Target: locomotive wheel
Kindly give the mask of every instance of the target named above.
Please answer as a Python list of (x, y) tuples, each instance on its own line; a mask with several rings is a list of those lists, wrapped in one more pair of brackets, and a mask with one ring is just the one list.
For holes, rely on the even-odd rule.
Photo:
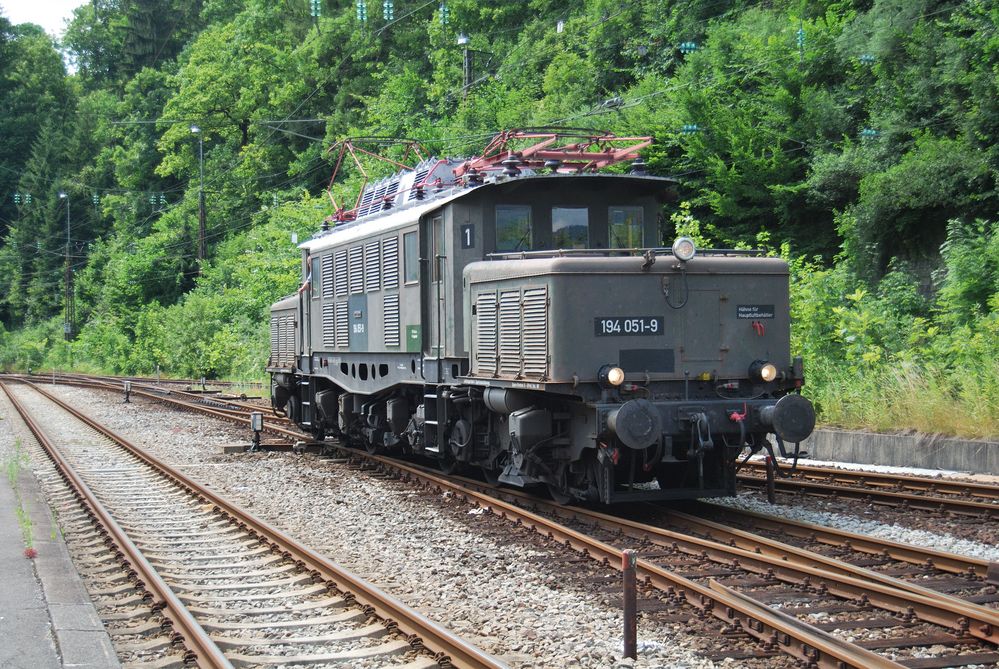
[(556, 477), (557, 483), (550, 482), (546, 483), (549, 494), (556, 503), (565, 505), (571, 502), (574, 498), (570, 493), (568, 489), (568, 484), (567, 467), (561, 466)]
[(363, 440), (365, 449), (368, 453), (373, 455), (377, 455), (383, 452), (382, 448), (378, 445), (365, 438)]
[(285, 406), (285, 412), (289, 419), (296, 423), (300, 419), (299, 404), (298, 398), (294, 396), (290, 396)]
[(481, 470), (484, 477), (487, 482), (492, 485), (495, 485), (499, 483), (499, 477), (505, 468), (507, 463), (507, 456), (504, 451), (495, 457), (494, 466), (491, 468), (485, 465), (481, 466)]
[(460, 465), (454, 457), (449, 453), (440, 453), (437, 458), (437, 465), (441, 472), (448, 475), (454, 474), (458, 470)]
[(316, 428), (312, 430), (312, 434), (315, 442), (323, 442), (325, 438), (325, 432), (324, 428)]

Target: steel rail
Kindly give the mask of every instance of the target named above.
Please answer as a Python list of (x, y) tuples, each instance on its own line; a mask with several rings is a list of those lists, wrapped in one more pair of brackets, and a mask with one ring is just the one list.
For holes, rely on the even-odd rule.
[[(887, 661), (881, 656), (859, 648), (866, 655), (860, 665), (849, 664), (848, 658), (839, 658), (830, 663), (825, 662), (843, 650), (830, 647), (828, 642), (809, 636), (808, 631), (771, 618), (761, 621), (759, 611), (746, 610), (729, 601), (724, 602), (725, 616), (720, 615), (711, 602), (718, 602), (710, 589), (640, 559), (638, 567), (648, 583), (666, 591), (668, 596), (680, 589), (688, 601), (731, 623), (737, 619), (743, 629), (755, 637), (772, 644), (777, 640), (784, 651), (806, 661), (817, 662), (816, 657), (822, 658), (820, 666), (878, 666), (899, 666), (895, 663), (880, 665), (875, 663)], [(917, 611), (921, 619), (970, 634), (995, 644), (998, 632), (991, 619), (975, 621), (976, 610), (970, 619), (953, 610), (960, 607), (961, 602), (948, 602), (889, 586), (843, 577), (830, 591), (852, 599), (866, 598), (886, 609), (906, 613)], [(414, 468), (386, 458), (352, 451), (387, 468), (394, 469), (406, 476), (413, 476), (482, 506), (496, 515), (511, 518), (606, 563), (620, 564), (621, 553), (613, 547), (491, 497), (467, 489), (418, 468)], [(209, 414), (217, 413), (209, 408), (151, 395), (152, 399), (165, 400), (179, 407)], [(812, 569), (813, 573), (802, 576), (810, 583), (815, 579), (836, 575), (820, 569)], [(284, 429), (271, 427), (269, 431), (297, 440), (301, 435)], [(743, 563), (747, 560), (762, 559), (759, 555), (744, 550), (745, 555), (733, 558)], [(781, 559), (779, 567), (788, 581), (787, 572), (796, 568)], [(237, 423), (249, 421), (226, 415), (217, 416)], [(878, 599), (872, 599), (864, 586), (871, 586)], [(798, 566), (800, 570), (808, 572), (808, 567)], [(807, 637), (809, 641), (800, 641), (801, 636)], [(765, 612), (771, 610), (759, 603)], [(797, 645), (791, 639), (800, 639)]]
[[(775, 567), (785, 567), (789, 562), (863, 580), (949, 602), (959, 607), (971, 607), (972, 619), (983, 625), (991, 625), (999, 632), (999, 612), (960, 598), (810, 551), (660, 505), (652, 505), (656, 512), (666, 516), (676, 525), (707, 535), (711, 540), (705, 540), (659, 527), (580, 507), (557, 504), (513, 489), (499, 488), (461, 477), (453, 477), (464, 484), (509, 498), (556, 515), (593, 524), (609, 530), (662, 545), (688, 544), (692, 553), (704, 550), (729, 554), (743, 566), (748, 565), (745, 554), (730, 549), (746, 551)], [(863, 541), (871, 553), (890, 556), (892, 552), (905, 556), (906, 561), (922, 565), (936, 561), (949, 566), (953, 572), (985, 577), (999, 566), (984, 560), (864, 537), (814, 525), (814, 534), (824, 533), (841, 540), (835, 545), (849, 545), (852, 538)], [(779, 526), (782, 519), (746, 512), (748, 518), (773, 520), (772, 526)], [(729, 511), (728, 507), (710, 505), (722, 513)], [(807, 573), (794, 579), (798, 583), (805, 577), (811, 578)], [(955, 616), (952, 627), (961, 628)]]
[[(925, 477), (921, 476), (845, 469), (833, 467), (810, 465), (799, 463), (791, 478), (823, 481), (829, 483), (841, 483), (871, 487), (877, 489), (904, 489), (938, 495), (949, 495), (963, 497), (976, 497), (999, 502), (999, 485), (955, 479)], [(765, 464), (751, 459), (743, 468), (756, 472), (760, 476), (765, 475)]]
[(999, 563), (979, 558), (964, 556), (868, 536), (811, 523), (700, 501), (695, 507), (698, 515), (704, 515), (708, 512), (723, 514), (729, 518), (742, 518), (755, 527), (779, 532), (792, 536), (833, 546), (843, 547), (860, 552), (887, 557), (896, 560), (918, 565), (925, 565), (941, 571), (957, 574), (969, 574), (999, 585)]
[[(840, 497), (859, 500), (871, 503), (890, 505), (906, 509), (912, 508), (929, 511), (945, 511), (989, 519), (994, 516), (999, 517), (999, 504), (949, 498), (932, 497), (924, 495), (863, 488), (792, 479), (778, 478), (775, 482), (775, 491), (792, 494), (799, 493), (825, 497)], [(760, 488), (767, 486), (766, 479), (740, 474), (737, 478), (740, 484)]]
[[(684, 546), (690, 555), (705, 555), (717, 562), (737, 565), (755, 572), (771, 574), (785, 582), (823, 586), (832, 594), (854, 600), (865, 598), (872, 604), (895, 613), (912, 614), (924, 621), (943, 626), (994, 644), (999, 644), (999, 612), (956, 597), (776, 541), (657, 506), (656, 510), (671, 516), (673, 520), (696, 531), (713, 535), (713, 539), (705, 539), (579, 507), (561, 505), (504, 488), (502, 493), (564, 518), (586, 522), (617, 533), (663, 546)], [(459, 484), (481, 489), (482, 483), (457, 477)]]
[[(690, 531), (702, 533), (710, 537), (713, 541), (731, 546), (760, 555), (768, 556), (783, 561), (789, 560), (803, 566), (808, 566), (907, 591), (929, 598), (947, 601), (974, 613), (970, 619), (982, 624), (992, 625), (999, 633), (999, 612), (952, 595), (944, 593), (901, 579), (887, 575), (781, 542), (763, 537), (719, 523), (674, 510), (660, 509), (661, 513), (669, 517), (670, 521)], [(960, 628), (955, 622), (959, 617), (954, 617), (951, 623), (952, 628)]]
[(436, 655), (439, 662), (470, 669), (505, 669), (506, 665), (409, 607), (401, 601), (351, 573), (319, 553), (295, 540), (283, 532), (246, 512), (211, 490), (133, 444), (112, 430), (77, 410), (58, 398), (29, 382), (29, 386), (95, 430), (103, 434), (158, 471), (179, 484), (219, 511), (236, 519), (240, 527), (254, 532), (279, 549), (282, 554), (319, 576), (333, 582), (343, 591), (351, 593), (360, 604), (371, 607), (375, 614), (410, 637), (411, 643), (421, 644)]
[(44, 431), (4, 383), (0, 380), (0, 386), (28, 428), (53, 462), (61, 475), (87, 510), (89, 515), (103, 527), (104, 532), (120, 551), (124, 559), (136, 575), (140, 586), (152, 597), (154, 607), (161, 607), (161, 613), (169, 620), (190, 655), (185, 660), (195, 661), (203, 669), (232, 669), (232, 665), (208, 634), (194, 618), (179, 598), (166, 583), (86, 484), (76, 473)]
[[(816, 634), (813, 628), (796, 620), (785, 619), (763, 604), (707, 587), (662, 568), (644, 559), (638, 559), (637, 573), (646, 583), (666, 593), (667, 599), (674, 603), (685, 601), (729, 624), (737, 623), (749, 635), (817, 667), (870, 669), (902, 666), (878, 654), (839, 640), (832, 640), (824, 633)], [(428, 472), (424, 469), (407, 465), (385, 457), (356, 452), (363, 457), (407, 478), (411, 477), (477, 505), (497, 516), (534, 530), (538, 533), (611, 567), (620, 569), (624, 552), (615, 547), (522, 508)]]

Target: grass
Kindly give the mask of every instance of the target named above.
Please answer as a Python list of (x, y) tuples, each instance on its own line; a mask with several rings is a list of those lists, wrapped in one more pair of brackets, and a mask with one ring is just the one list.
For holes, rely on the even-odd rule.
[(34, 525), (29, 513), (24, 507), (23, 501), (20, 492), (18, 481), (22, 467), (29, 463), (27, 453), (23, 450), (21, 440), (16, 439), (13, 454), (9, 455), (4, 464), (7, 477), (15, 496), (16, 502), (15, 512), (25, 548), (24, 553), (25, 557), (31, 559), (37, 556), (37, 551), (34, 547)]
[(946, 371), (912, 365), (904, 365), (887, 369), (873, 369), (861, 374), (833, 373), (818, 373), (814, 383), (809, 382), (808, 393), (815, 401), (819, 411), (819, 422), (828, 426), (889, 432), (910, 431), (968, 438), (996, 439), (999, 433), (999, 361), (978, 370)]

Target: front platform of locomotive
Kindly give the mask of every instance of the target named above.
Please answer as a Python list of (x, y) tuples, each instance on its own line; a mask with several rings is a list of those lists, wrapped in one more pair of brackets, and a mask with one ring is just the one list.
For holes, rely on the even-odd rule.
[(804, 381), (802, 360), (790, 355), (787, 263), (746, 251), (697, 251), (689, 239), (679, 239), (673, 249), (549, 251), (506, 254), (466, 267), (472, 350), (470, 384), (486, 385), (485, 405), (505, 416), (513, 442), (523, 457), (513, 459), (503, 475), (512, 482), (544, 482), (565, 496), (610, 502), (734, 495), (736, 460), (745, 449), (756, 451), (786, 442), (799, 443), (812, 432), (815, 416), (810, 402), (798, 393)]
[(670, 248), (656, 245), (664, 231), (653, 223), (665, 202), (660, 195), (669, 182), (645, 175), (640, 160), (631, 174), (521, 178), (505, 188), (532, 205), (519, 216), (497, 195), (494, 216), (496, 253), (464, 267), (464, 300), (470, 370), (463, 382), (479, 389), (505, 452), (500, 480), (516, 486), (546, 485), (557, 498), (593, 500), (608, 503), (636, 500), (697, 498), (735, 494), (736, 461), (744, 453), (802, 442), (815, 428), (812, 404), (798, 393), (804, 382), (803, 361), (790, 355), (789, 270), (786, 261), (752, 251), (696, 249), (692, 240), (680, 237)]

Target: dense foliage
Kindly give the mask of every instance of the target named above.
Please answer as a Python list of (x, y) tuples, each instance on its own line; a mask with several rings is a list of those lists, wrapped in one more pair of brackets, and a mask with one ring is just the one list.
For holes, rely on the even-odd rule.
[[(13, 26), (0, 15), (0, 348), (0, 366), (79, 366), (118, 372), (260, 376), (266, 354), (265, 305), (294, 288), (298, 260), (290, 235), (306, 236), (331, 209), (322, 192), (331, 169), (325, 147), (347, 135), (414, 136), (438, 154), (471, 155), (499, 128), (570, 125), (657, 136), (647, 160), (654, 172), (681, 178), (680, 201), (664, 213), (664, 240), (687, 228), (716, 245), (775, 245), (794, 262), (795, 345), (810, 369), (809, 389), (827, 422), (999, 434), (991, 409), (999, 404), (999, 249), (995, 217), (999, 202), (999, 6), (986, 0), (844, 0), (753, 3), (742, 0), (585, 0), (574, 4), (547, 0), (321, 1), (319, 18), (311, 16), (309, 0), (96, 0), (79, 7), (59, 44), (32, 25)], [(204, 157), (208, 258), (198, 256), (199, 139)], [(66, 258), (73, 275), (73, 342), (64, 342)], [(473, 79), (466, 86), (459, 32), (468, 35)]]

